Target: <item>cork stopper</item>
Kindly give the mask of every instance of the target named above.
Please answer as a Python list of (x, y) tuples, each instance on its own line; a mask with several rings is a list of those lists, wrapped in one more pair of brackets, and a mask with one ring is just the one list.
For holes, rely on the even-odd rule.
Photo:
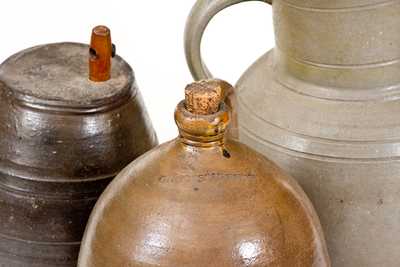
[(111, 33), (110, 29), (105, 26), (96, 26), (92, 31), (90, 48), (89, 67), (89, 80), (96, 82), (105, 82), (111, 78), (111, 59), (115, 54), (115, 47), (112, 43), (111, 38)]
[(217, 80), (209, 80), (205, 81), (201, 81), (190, 84), (186, 87), (185, 92), (185, 106), (188, 111), (194, 114), (199, 115), (209, 115), (217, 113), (219, 110), (220, 104), (222, 103), (224, 95), (224, 90), (221, 83)]

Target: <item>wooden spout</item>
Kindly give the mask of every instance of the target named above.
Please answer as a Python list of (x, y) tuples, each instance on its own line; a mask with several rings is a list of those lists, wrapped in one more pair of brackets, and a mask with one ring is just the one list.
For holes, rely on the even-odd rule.
[(187, 86), (185, 90), (185, 103), (186, 109), (190, 112), (194, 114), (201, 115), (210, 115), (215, 113), (219, 111), (220, 104), (222, 103), (224, 95), (224, 91), (222, 87), (220, 82), (216, 80), (210, 80), (204, 81), (195, 82)]
[(114, 48), (111, 39), (111, 34), (110, 29), (105, 26), (96, 26), (92, 31), (90, 48), (89, 65), (89, 80), (96, 82), (103, 82), (109, 80), (111, 76), (111, 60), (113, 56), (114, 52)]

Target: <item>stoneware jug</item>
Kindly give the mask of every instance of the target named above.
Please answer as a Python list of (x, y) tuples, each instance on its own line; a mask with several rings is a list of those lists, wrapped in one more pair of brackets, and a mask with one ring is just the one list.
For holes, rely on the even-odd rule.
[(295, 181), (284, 173), (274, 164), (248, 147), (235, 141), (226, 141), (225, 132), (231, 118), (227, 108), (221, 101), (225, 85), (219, 81), (207, 81), (193, 84), (186, 88), (186, 99), (177, 106), (175, 118), (180, 133), (180, 137), (164, 144), (146, 154), (125, 168), (110, 185), (99, 199), (88, 223), (78, 262), (78, 267), (143, 267), (147, 266), (174, 267), (236, 266), (329, 267), (330, 263), (319, 221), (309, 200)]
[(92, 45), (90, 51), (88, 45), (75, 43), (61, 43), (38, 46), (18, 53), (5, 61), (0, 68), (0, 266), (13, 267), (75, 267), (81, 240), (88, 217), (99, 195), (115, 175), (131, 161), (157, 144), (157, 140), (144, 107), (130, 66), (121, 57), (116, 56), (111, 60), (113, 52), (109, 30), (105, 27), (96, 27), (93, 32)]
[[(400, 113), (400, 0), (273, 0), (272, 4), (274, 16), (276, 47), (258, 60), (239, 80), (236, 93), (240, 140), (269, 157), (298, 180), (314, 203), (324, 228), (333, 265), (339, 267), (374, 267), (378, 266), (393, 267), (400, 266), (399, 250), (400, 236)], [(241, 0), (198, 0), (188, 21), (186, 33), (186, 50), (188, 63), (195, 79), (203, 79), (211, 76), (201, 58), (200, 41), (207, 24), (213, 16), (226, 7), (245, 1)]]

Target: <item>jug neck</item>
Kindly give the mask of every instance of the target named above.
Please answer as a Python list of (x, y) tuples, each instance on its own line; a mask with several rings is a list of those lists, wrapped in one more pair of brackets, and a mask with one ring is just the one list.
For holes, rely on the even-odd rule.
[(179, 130), (180, 139), (183, 144), (196, 147), (202, 147), (206, 148), (211, 147), (224, 146), (226, 131), (230, 121), (230, 114), (227, 106), (223, 103), (220, 104), (219, 111), (213, 114), (205, 115), (200, 115), (189, 112), (185, 106), (185, 101), (181, 101), (178, 105), (175, 112), (175, 120)]

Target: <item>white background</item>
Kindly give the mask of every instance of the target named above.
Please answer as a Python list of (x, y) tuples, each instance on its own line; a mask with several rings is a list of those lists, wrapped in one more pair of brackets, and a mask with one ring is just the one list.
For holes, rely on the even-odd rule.
[[(101, 23), (111, 28), (113, 41), (117, 47), (117, 53), (130, 63), (134, 70), (154, 126), (161, 142), (174, 138), (177, 134), (173, 118), (173, 112), (177, 103), (183, 98), (183, 89), (192, 79), (186, 64), (183, 45), (183, 36), (186, 18), (195, 2), (194, 0), (113, 0), (109, 1), (65, 0), (12, 0), (1, 2), (0, 9), (1, 40), (0, 47), (0, 61), (23, 49), (40, 44), (67, 41), (89, 43), (91, 28)], [(202, 49), (206, 62), (215, 75), (234, 84), (240, 76), (256, 59), (273, 46), (274, 42), (271, 13), (271, 8), (262, 2), (248, 2), (230, 8), (220, 13), (210, 24), (204, 37)]]

